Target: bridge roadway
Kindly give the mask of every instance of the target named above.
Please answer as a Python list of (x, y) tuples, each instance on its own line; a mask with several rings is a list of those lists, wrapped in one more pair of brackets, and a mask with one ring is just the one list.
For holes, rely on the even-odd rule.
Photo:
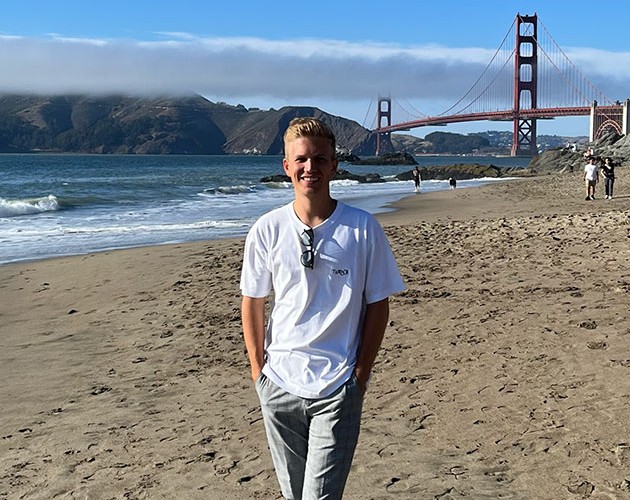
[[(522, 109), (518, 111), (511, 110), (477, 113), (429, 117), (417, 120), (390, 125), (375, 129), (377, 133), (387, 133), (397, 131), (402, 131), (425, 126), (439, 126), (454, 123), (476, 121), (513, 121), (517, 119), (552, 119), (557, 117), (572, 116), (589, 116), (592, 110), (592, 106), (586, 106), (582, 107), (568, 107), (548, 108)], [(597, 106), (598, 113), (605, 115), (607, 113), (618, 114), (622, 109), (622, 105), (611, 105), (607, 106)]]

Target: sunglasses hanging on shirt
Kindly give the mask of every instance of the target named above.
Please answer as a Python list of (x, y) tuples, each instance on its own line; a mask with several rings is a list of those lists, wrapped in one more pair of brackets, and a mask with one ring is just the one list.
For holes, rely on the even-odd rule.
[(301, 243), (305, 248), (301, 255), (300, 260), (301, 264), (306, 268), (313, 269), (314, 263), (314, 251), (313, 247), (314, 239), (314, 234), (313, 229), (309, 228), (304, 230), (301, 235), (300, 238)]

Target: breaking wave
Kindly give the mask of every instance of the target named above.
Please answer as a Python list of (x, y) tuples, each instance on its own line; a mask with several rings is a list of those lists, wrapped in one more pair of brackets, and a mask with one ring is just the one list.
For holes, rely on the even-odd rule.
[(46, 197), (11, 200), (0, 198), (0, 217), (10, 217), (56, 211), (60, 209), (58, 198), (51, 194)]

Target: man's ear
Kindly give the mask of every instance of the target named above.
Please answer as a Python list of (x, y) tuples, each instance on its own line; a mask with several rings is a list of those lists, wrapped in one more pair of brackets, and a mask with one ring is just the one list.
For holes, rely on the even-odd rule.
[(286, 175), (287, 174), (288, 176), (288, 168), (289, 164), (287, 159), (285, 158), (283, 158), (282, 163), (283, 169)]
[(337, 173), (338, 169), (339, 161), (337, 158), (335, 158), (332, 163), (333, 163), (333, 173)]

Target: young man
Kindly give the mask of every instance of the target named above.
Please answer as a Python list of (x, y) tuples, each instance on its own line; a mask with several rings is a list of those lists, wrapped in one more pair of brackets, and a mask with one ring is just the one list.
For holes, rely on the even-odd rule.
[(586, 200), (594, 200), (595, 189), (599, 178), (598, 168), (593, 158), (589, 157), (589, 162), (585, 165), (583, 178), (585, 183), (586, 195)]
[[(243, 332), (273, 461), (283, 496), (288, 499), (341, 499), (358, 439), (363, 397), (387, 325), (389, 312), (388, 297), (405, 289), (384, 231), (370, 214), (337, 201), (330, 196), (329, 184), (337, 170), (334, 135), (325, 124), (312, 118), (295, 118), (284, 135), (285, 153), (282, 167), (293, 183), (295, 201), (262, 216), (253, 226), (246, 239), (241, 283)], [(274, 298), (269, 321), (265, 330), (265, 300), (273, 290)]]

